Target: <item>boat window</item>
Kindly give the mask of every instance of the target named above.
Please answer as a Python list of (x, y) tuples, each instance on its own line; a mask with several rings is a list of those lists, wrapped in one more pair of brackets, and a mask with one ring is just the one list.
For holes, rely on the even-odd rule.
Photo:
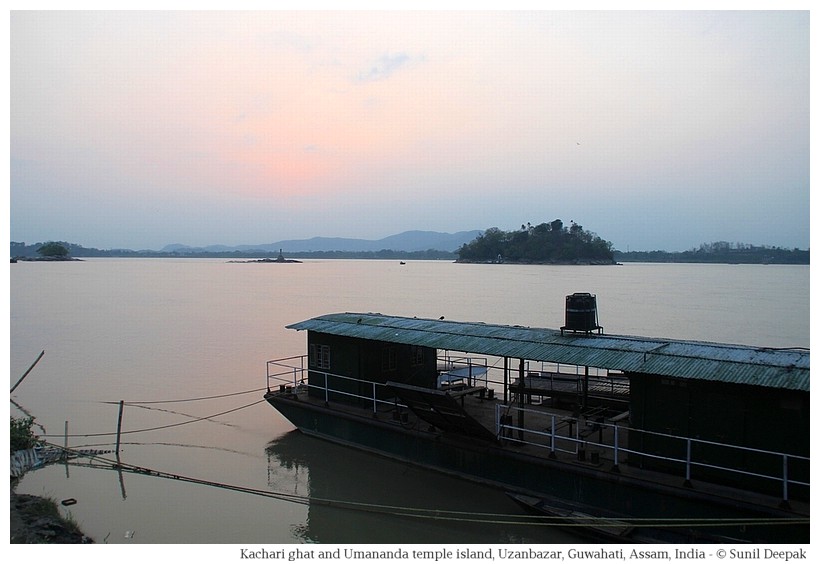
[(382, 371), (393, 371), (397, 369), (397, 354), (396, 347), (391, 346), (389, 347), (385, 347), (382, 351)]
[(411, 365), (416, 366), (424, 364), (424, 351), (423, 347), (417, 346), (413, 345), (415, 346), (411, 346)]
[(330, 369), (330, 349), (329, 345), (317, 344), (311, 344), (309, 347), (309, 355), (310, 365), (312, 368), (325, 369)]

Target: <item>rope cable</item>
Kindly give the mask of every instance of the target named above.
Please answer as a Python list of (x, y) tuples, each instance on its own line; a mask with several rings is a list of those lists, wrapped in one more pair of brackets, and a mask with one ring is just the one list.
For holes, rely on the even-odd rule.
[[(216, 399), (252, 393), (256, 393), (266, 391), (267, 387), (256, 389), (217, 395), (192, 398), (188, 398), (168, 400), (136, 401), (125, 402), (126, 405), (141, 404), (143, 405), (169, 403), (176, 403)], [(104, 401), (99, 403), (117, 405), (120, 401)]]
[[(217, 417), (241, 410), (267, 401), (263, 399), (242, 406), (207, 416), (197, 418), (192, 420), (175, 423), (156, 427), (125, 431), (121, 431), (120, 435), (131, 434), (159, 430), (176, 427), (211, 419)], [(41, 437), (60, 437), (81, 438), (96, 437), (117, 436), (116, 432), (100, 433), (78, 434), (73, 435), (45, 434)]]
[[(156, 411), (170, 414), (183, 416), (192, 419), (201, 419), (197, 416), (186, 413), (173, 410), (156, 407), (151, 407), (147, 405), (133, 404), (126, 404), (132, 407), (152, 411)], [(226, 425), (230, 425), (230, 424), (214, 420), (211, 420), (206, 418), (206, 419), (218, 424)]]

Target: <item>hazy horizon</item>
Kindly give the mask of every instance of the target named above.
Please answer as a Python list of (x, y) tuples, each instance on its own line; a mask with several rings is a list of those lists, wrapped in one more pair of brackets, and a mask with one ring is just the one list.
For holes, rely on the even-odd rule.
[(176, 243), (191, 246), (258, 244), (289, 239), (336, 237), (376, 240), (412, 229), (448, 233), (494, 227), (509, 231), (527, 222), (574, 221), (624, 250), (686, 250), (706, 242), (724, 241), (805, 249), (810, 248), (809, 10), (801, 11), (468, 11), (415, 12), (393, 11), (14, 11), (10, 12), (10, 232), (11, 241), (61, 240), (95, 248), (157, 249)]
[[(77, 244), (88, 249), (112, 250), (151, 251), (162, 251), (169, 247), (179, 246), (196, 249), (206, 249), (214, 247), (223, 247), (228, 248), (278, 245), (287, 242), (303, 242), (317, 240), (335, 240), (376, 242), (419, 230), (410, 230), (372, 239), (349, 237), (339, 237), (331, 235), (300, 238), (287, 238), (274, 241), (257, 241), (237, 243), (228, 245), (217, 241), (201, 245), (190, 245), (175, 241), (171, 241), (154, 248), (144, 247), (139, 248), (123, 247), (105, 247), (92, 244), (84, 244), (62, 238), (52, 239), (35, 238), (30, 241), (20, 241), (12, 240), (11, 243), (22, 243), (26, 245), (30, 245), (51, 242), (62, 242), (70, 244)], [(631, 248), (613, 248), (619, 252), (650, 252), (654, 251), (669, 252), (683, 252), (698, 248), (703, 244), (726, 242), (732, 244), (752, 244), (744, 241), (721, 241), (702, 241), (687, 248), (678, 250), (670, 250), (657, 247), (639, 249)], [(487, 231), (485, 230), (468, 230), (453, 233), (428, 231), (428, 233), (437, 233), (443, 235), (453, 235), (475, 231)], [(795, 247), (779, 246), (786, 250), (810, 250), (810, 245), (804, 247)], [(764, 242), (753, 246), (768, 247), (779, 247), (776, 245), (772, 245)], [(340, 251), (340, 249), (316, 249), (317, 252)], [(348, 251), (342, 249), (341, 252), (358, 252), (367, 251), (367, 249)], [(293, 252), (310, 252), (312, 251), (297, 250)], [(400, 249), (386, 249), (390, 250), (402, 250)]]

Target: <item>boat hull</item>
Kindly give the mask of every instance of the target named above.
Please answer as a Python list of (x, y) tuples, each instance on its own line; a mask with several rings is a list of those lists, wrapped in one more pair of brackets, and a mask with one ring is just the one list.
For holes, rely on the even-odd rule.
[[(766, 517), (773, 521), (791, 514), (750, 504), (742, 504), (684, 487), (682, 481), (679, 487), (639, 480), (616, 473), (607, 468), (562, 462), (518, 452), (511, 446), (403, 427), (399, 422), (389, 422), (297, 399), (294, 394), (270, 392), (265, 397), (270, 404), (303, 433), (398, 460), (506, 490), (531, 495), (559, 498), (571, 503), (592, 506), (636, 518), (717, 519), (734, 520)], [(702, 533), (761, 543), (809, 543), (809, 525), (767, 526), (698, 526)]]

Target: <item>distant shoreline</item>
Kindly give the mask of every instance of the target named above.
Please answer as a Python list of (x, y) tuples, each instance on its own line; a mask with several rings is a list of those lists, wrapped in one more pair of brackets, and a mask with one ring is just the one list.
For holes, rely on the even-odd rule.
[[(473, 260), (461, 259), (458, 252), (444, 251), (431, 249), (424, 251), (396, 251), (388, 249), (377, 251), (281, 251), (284, 261), (337, 259), (414, 261), (425, 260), (449, 261), (466, 264), (478, 264), (499, 263), (503, 264), (582, 265), (611, 265), (631, 262), (654, 263), (752, 264), (777, 264), (810, 265), (810, 250), (764, 247), (724, 248), (676, 252), (658, 251), (614, 251), (612, 262), (607, 259), (585, 259), (581, 258), (557, 261), (535, 262), (503, 260)], [(281, 253), (266, 251), (185, 252), (135, 251), (125, 249), (105, 250), (86, 248), (69, 244), (70, 254), (66, 257), (43, 257), (36, 254), (37, 246), (33, 245), (24, 249), (12, 247), (12, 261), (37, 262), (80, 261), (86, 258), (193, 258), (226, 259), (232, 262), (277, 262)]]
[[(315, 254), (295, 252), (292, 256), (308, 260), (357, 260), (392, 261), (397, 260), (402, 262), (419, 261), (428, 261), (451, 262), (457, 264), (479, 264), (551, 266), (621, 266), (628, 263), (663, 264), (712, 264), (735, 265), (782, 265), (809, 266), (810, 260), (774, 260), (766, 261), (754, 260), (724, 259), (705, 257), (699, 259), (681, 258), (653, 259), (617, 257), (614, 261), (581, 260), (546, 262), (499, 261), (476, 261), (460, 260), (456, 257), (430, 258), (416, 258), (398, 254), (394, 256), (363, 256), (359, 253), (352, 254), (346, 253), (335, 254), (323, 252)], [(274, 263), (300, 263), (304, 261), (291, 258), (281, 261), (271, 257), (224, 256), (220, 254), (158, 254), (147, 255), (90, 255), (83, 258), (128, 258), (143, 259), (147, 258), (166, 259), (229, 259), (227, 263), (243, 264), (258, 263), (263, 264)], [(10, 262), (83, 262), (84, 259), (72, 257), (58, 259), (35, 257), (13, 257)]]
[[(69, 251), (64, 260), (81, 260), (85, 258), (192, 258), (227, 259), (233, 262), (272, 262), (281, 257), (288, 260), (305, 259), (317, 259), (396, 260), (400, 261), (431, 260), (451, 261), (465, 263), (493, 263), (498, 256), (503, 264), (616, 264), (630, 262), (743, 264), (810, 264), (810, 250), (718, 241), (704, 244), (686, 251), (620, 251), (612, 248), (607, 254), (583, 252), (573, 247), (548, 255), (557, 260), (542, 260), (549, 257), (537, 254), (506, 253), (500, 248), (477, 256), (464, 250), (468, 245), (463, 244), (459, 247), (445, 246), (441, 249), (444, 244), (429, 237), (468, 237), (474, 232), (444, 234), (433, 232), (407, 232), (377, 241), (318, 238), (310, 240), (284, 241), (276, 248), (259, 247), (210, 249), (187, 247), (171, 248), (160, 250), (98, 249), (67, 242), (58, 242)], [(42, 257), (38, 251), (45, 243), (26, 244), (12, 241), (10, 247), (12, 261), (59, 261), (61, 257)], [(412, 235), (417, 238), (419, 234), (428, 236), (424, 242), (413, 240), (415, 250), (396, 250), (395, 245), (407, 245), (406, 241), (396, 241)], [(370, 250), (349, 250), (355, 242), (370, 246)], [(539, 261), (511, 260), (513, 255), (520, 259), (524, 256), (543, 259)], [(332, 245), (346, 245), (348, 250), (325, 250)], [(317, 250), (304, 250), (304, 245), (310, 243), (317, 245)], [(303, 250), (288, 249), (290, 243), (301, 245)], [(385, 246), (373, 251), (373, 243)], [(417, 246), (429, 244), (427, 248)]]

